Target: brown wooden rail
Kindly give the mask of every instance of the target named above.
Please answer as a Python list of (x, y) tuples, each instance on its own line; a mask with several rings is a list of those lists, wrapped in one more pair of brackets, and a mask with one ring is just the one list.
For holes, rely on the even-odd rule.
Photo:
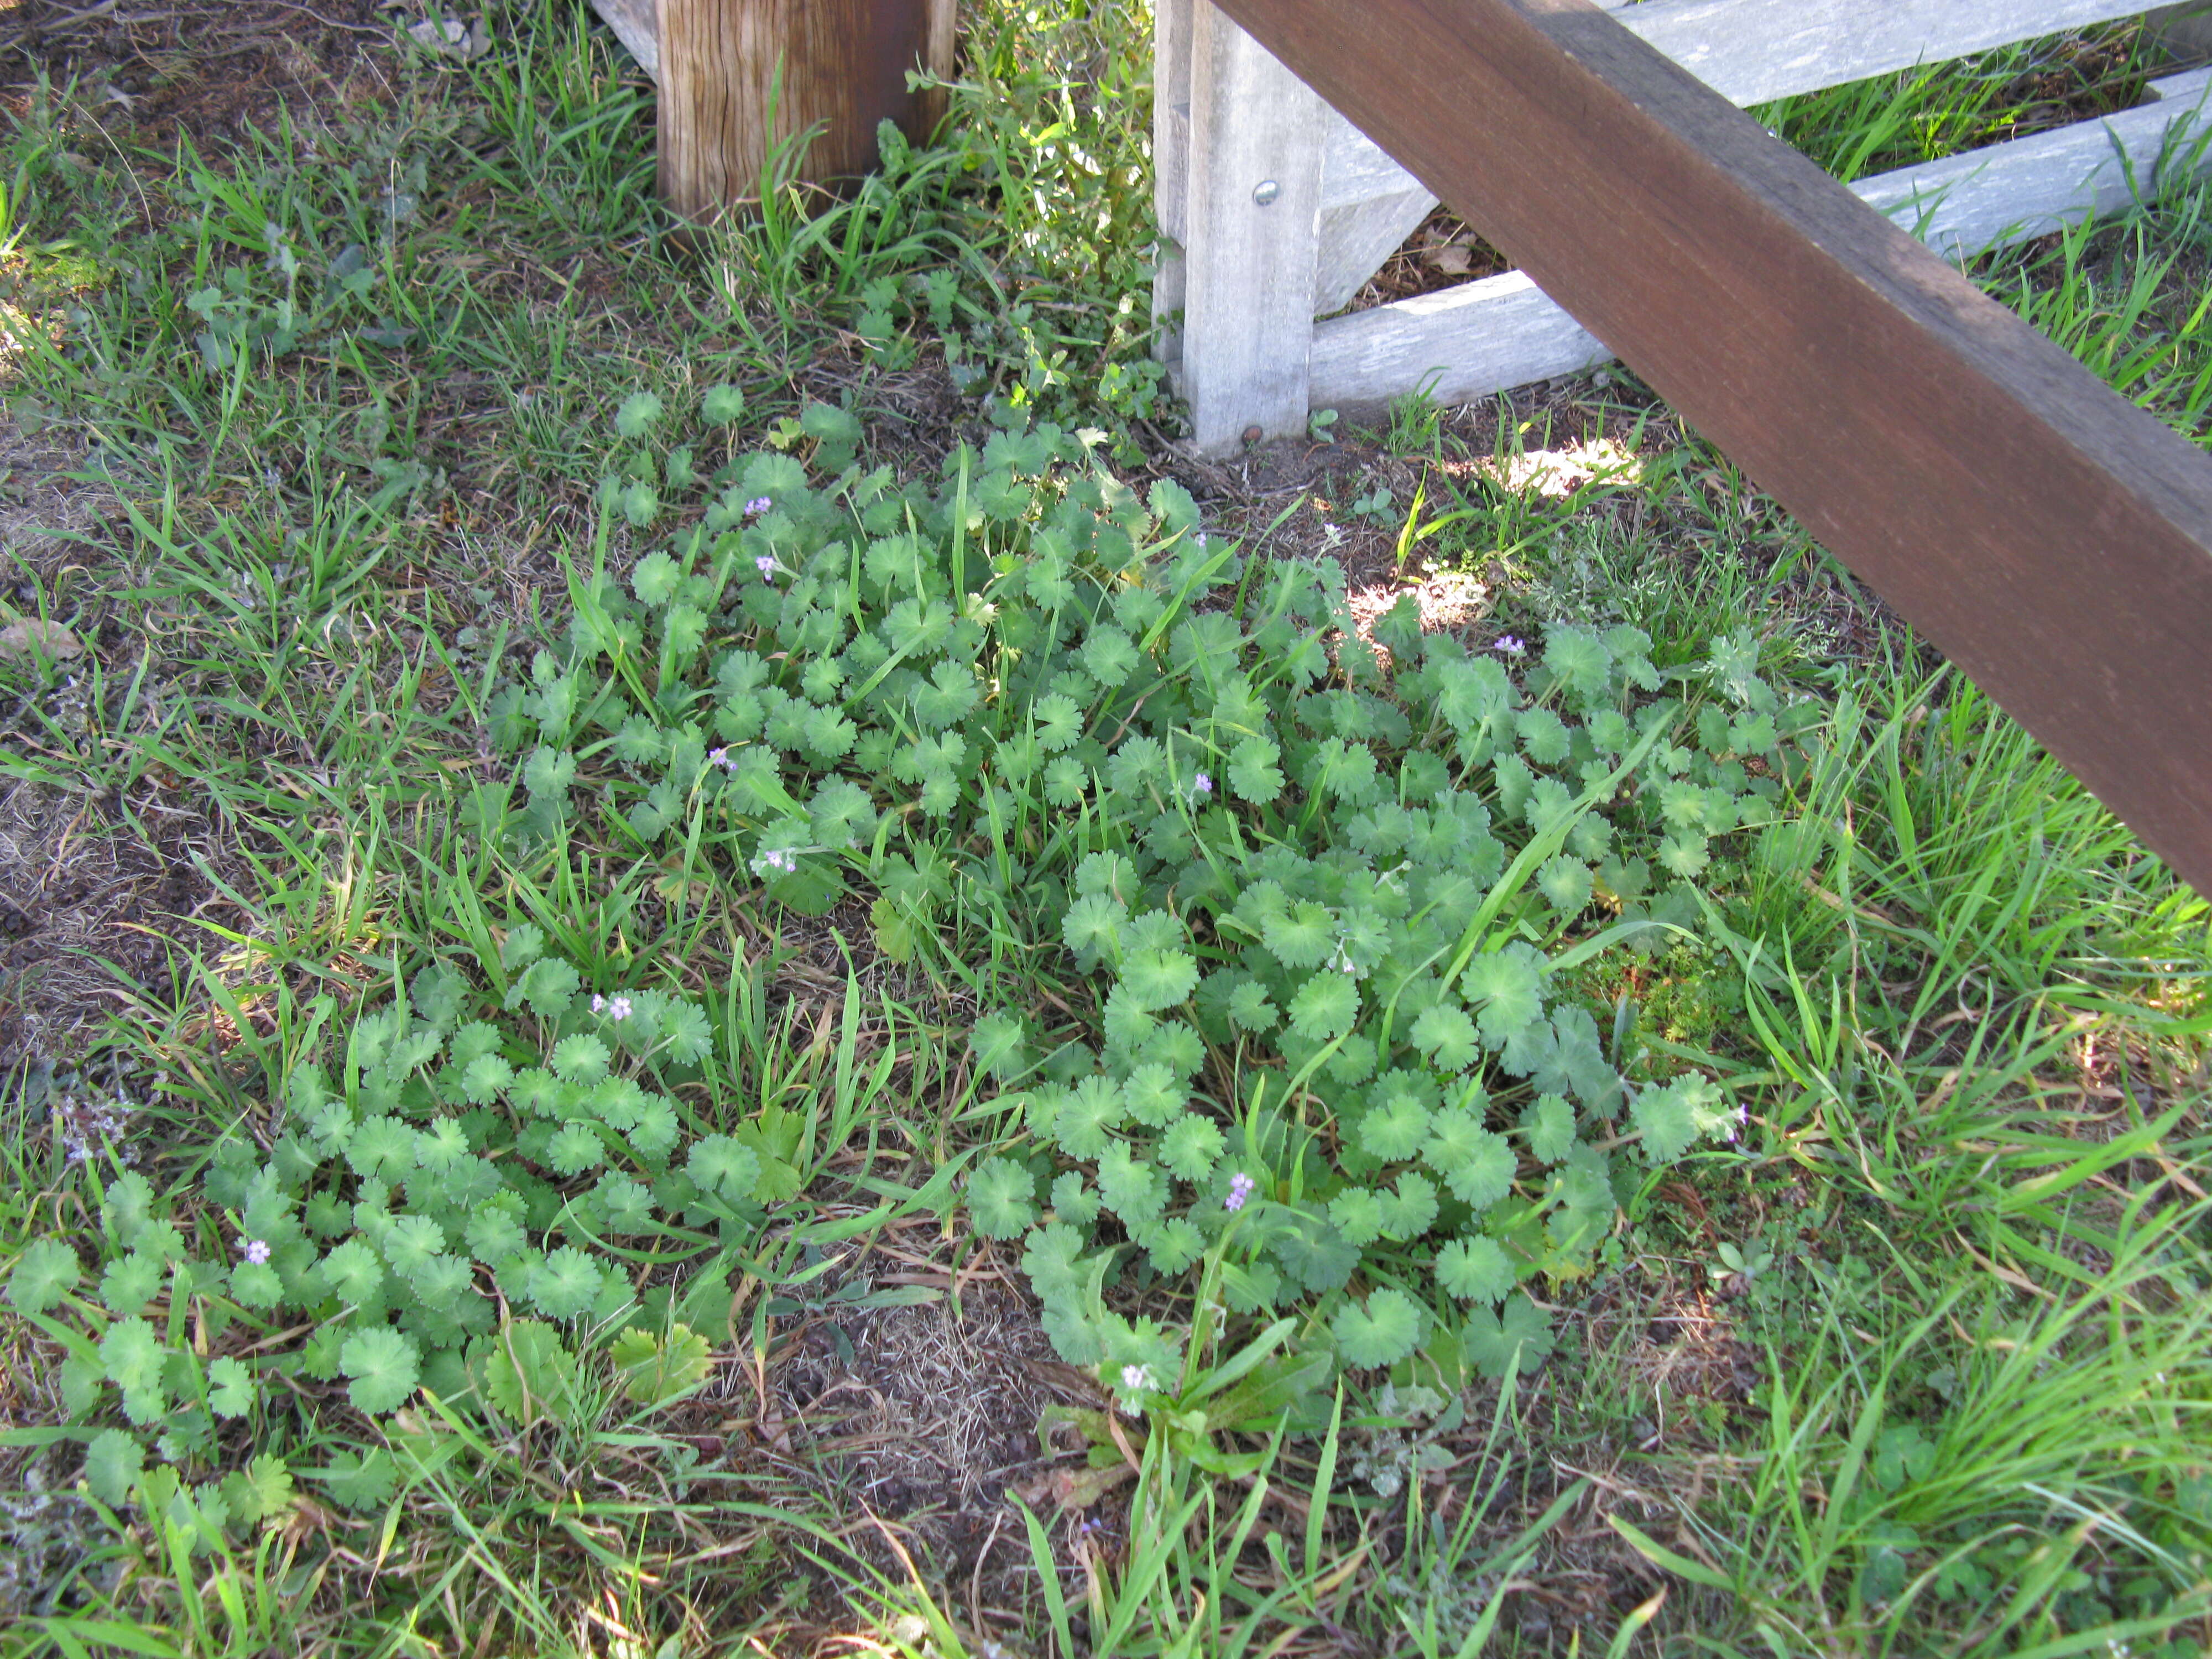
[(2123, 399), (1905, 234), (1585, 0), (1220, 0), (1223, 9), (1511, 258), (1996, 699), (2199, 891), (2212, 895), (2212, 459)]

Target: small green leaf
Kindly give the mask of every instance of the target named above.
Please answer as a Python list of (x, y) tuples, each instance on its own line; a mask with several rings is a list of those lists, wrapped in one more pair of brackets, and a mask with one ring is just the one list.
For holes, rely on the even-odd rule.
[(1188, 1098), (1188, 1089), (1171, 1068), (1154, 1061), (1135, 1066), (1121, 1085), (1121, 1098), (1131, 1117), (1142, 1126), (1162, 1128), (1181, 1114)]
[(702, 1190), (731, 1205), (747, 1204), (755, 1200), (763, 1168), (755, 1149), (725, 1134), (710, 1134), (694, 1143), (687, 1160), (686, 1171)]
[(1340, 1309), (1330, 1327), (1347, 1364), (1363, 1368), (1380, 1368), (1390, 1365), (1414, 1352), (1426, 1338), (1429, 1320), (1425, 1310), (1402, 1291), (1387, 1288), (1372, 1291), (1364, 1308), (1349, 1301)]
[(350, 1379), (347, 1396), (356, 1409), (372, 1416), (396, 1410), (413, 1394), (420, 1376), (420, 1353), (412, 1337), (388, 1328), (380, 1327), (357, 1331), (345, 1340), (339, 1354), (340, 1369)]
[(575, 1033), (561, 1040), (556, 1046), (550, 1059), (553, 1069), (561, 1078), (572, 1082), (595, 1083), (607, 1075), (611, 1055), (606, 1042), (590, 1033)]
[(1516, 1173), (1516, 1162), (1510, 1146), (1503, 1136), (1488, 1130), (1474, 1113), (1461, 1109), (1437, 1114), (1422, 1155), (1456, 1196), (1480, 1213), (1507, 1194)]
[(684, 571), (666, 552), (655, 552), (641, 560), (631, 574), (631, 589), (641, 604), (656, 611), (668, 605), (677, 593), (684, 580)]
[(379, 1449), (362, 1453), (343, 1452), (333, 1456), (327, 1468), (310, 1472), (325, 1483), (333, 1500), (343, 1507), (357, 1510), (378, 1509), (389, 1501), (397, 1483), (396, 1462), (390, 1452)]
[(1293, 996), (1289, 1009), (1291, 1027), (1300, 1035), (1314, 1040), (1324, 1041), (1348, 1033), (1358, 1020), (1361, 1002), (1356, 981), (1347, 975), (1327, 970), (1311, 976)]
[(134, 1437), (122, 1431), (110, 1428), (94, 1436), (88, 1446), (83, 1477), (94, 1497), (112, 1509), (129, 1503), (144, 1465), (144, 1449)]
[(1548, 1319), (1525, 1295), (1514, 1294), (1498, 1314), (1481, 1309), (1471, 1313), (1462, 1340), (1467, 1358), (1484, 1377), (1501, 1382), (1518, 1355), (1518, 1375), (1525, 1379), (1549, 1356), (1555, 1346)]
[(1438, 1281), (1449, 1293), (1464, 1301), (1498, 1303), (1512, 1291), (1516, 1280), (1512, 1263), (1501, 1246), (1488, 1237), (1448, 1243), (1438, 1253), (1436, 1267)]
[(1562, 853), (1546, 862), (1537, 878), (1537, 887), (1547, 902), (1565, 918), (1578, 915), (1589, 903), (1593, 890), (1593, 873), (1589, 866)]
[(472, 1103), (484, 1105), (492, 1103), (514, 1080), (514, 1068), (508, 1061), (498, 1054), (483, 1054), (469, 1061), (463, 1072), (462, 1083), (465, 1094)]
[(1530, 1151), (1545, 1163), (1557, 1163), (1566, 1158), (1575, 1145), (1576, 1115), (1572, 1106), (1559, 1094), (1547, 1094), (1539, 1097), (1522, 1115), (1522, 1127), (1528, 1133)]
[(208, 1367), (209, 1401), (211, 1409), (219, 1416), (234, 1419), (246, 1415), (255, 1404), (256, 1395), (252, 1373), (242, 1361), (233, 1356), (221, 1356), (210, 1361)]
[(1175, 1176), (1194, 1185), (1203, 1183), (1218, 1165), (1225, 1148), (1225, 1139), (1220, 1127), (1210, 1120), (1194, 1113), (1186, 1113), (1170, 1125), (1159, 1143), (1160, 1159)]
[(1692, 1073), (1662, 1085), (1647, 1086), (1638, 1092), (1631, 1105), (1631, 1119), (1641, 1136), (1642, 1149), (1648, 1161), (1656, 1164), (1679, 1159), (1702, 1135), (1717, 1133), (1732, 1135), (1736, 1123), (1733, 1115), (1726, 1110), (1719, 1090), (1710, 1079)]
[(296, 1498), (291, 1472), (282, 1455), (264, 1452), (252, 1458), (244, 1468), (233, 1471), (222, 1482), (222, 1491), (239, 1519), (248, 1523), (270, 1521), (291, 1509)]
[(34, 1240), (22, 1251), (9, 1277), (7, 1290), (8, 1301), (26, 1314), (46, 1313), (77, 1285), (82, 1273), (76, 1252), (63, 1241), (49, 1237)]
[(529, 1273), (525, 1292), (538, 1311), (553, 1319), (573, 1319), (587, 1312), (596, 1302), (603, 1286), (602, 1276), (592, 1258), (576, 1247), (568, 1246), (552, 1251)]
[(1121, 685), (1136, 669), (1139, 653), (1126, 632), (1108, 623), (1093, 626), (1079, 656), (1085, 671), (1100, 684), (1110, 688)]
[(586, 1122), (571, 1121), (556, 1132), (548, 1143), (546, 1162), (562, 1177), (572, 1177), (600, 1166), (605, 1161), (606, 1149), (597, 1128)]
[(1362, 1247), (1376, 1241), (1382, 1234), (1385, 1213), (1383, 1203), (1374, 1192), (1364, 1188), (1346, 1188), (1330, 1202), (1329, 1219), (1348, 1243)]
[(1483, 1039), (1495, 1048), (1542, 1018), (1545, 960), (1534, 947), (1516, 939), (1501, 951), (1475, 956), (1462, 977), (1460, 988), (1476, 1007)]
[(1227, 774), (1230, 787), (1237, 798), (1255, 805), (1266, 806), (1279, 797), (1285, 780), (1278, 764), (1281, 750), (1273, 741), (1254, 736), (1241, 741), (1231, 753)]
[(1411, 1026), (1410, 1037), (1415, 1047), (1430, 1058), (1441, 1072), (1462, 1072), (1473, 1064), (1481, 1053), (1474, 1022), (1464, 1010), (1453, 1002), (1437, 1002), (1422, 1010)]
[(979, 1164), (969, 1177), (967, 1194), (971, 1219), (977, 1231), (992, 1238), (1003, 1240), (1017, 1237), (1037, 1221), (1038, 1211), (1034, 1199), (1035, 1182), (1029, 1171), (1009, 1159), (995, 1158)]
[(621, 438), (633, 441), (642, 438), (662, 417), (664, 407), (661, 398), (652, 392), (641, 391), (631, 394), (618, 406), (614, 419), (615, 430)]
[(125, 1392), (142, 1392), (159, 1388), (162, 1361), (162, 1346), (151, 1325), (141, 1317), (125, 1317), (113, 1322), (98, 1345), (106, 1376)]
[(1197, 964), (1188, 952), (1179, 950), (1154, 950), (1133, 952), (1121, 964), (1121, 988), (1146, 1011), (1161, 1011), (1182, 1004), (1195, 988), (1200, 976)]
[(1063, 916), (1060, 931), (1065, 944), (1079, 955), (1091, 951), (1110, 956), (1118, 951), (1121, 930), (1127, 919), (1127, 908), (1120, 900), (1105, 894), (1090, 894), (1076, 899)]
[(1271, 1029), (1279, 1022), (1279, 1015), (1265, 987), (1255, 981), (1247, 981), (1237, 985), (1231, 994), (1228, 1007), (1229, 1018), (1238, 1029), (1249, 1032), (1261, 1032)]
[(533, 801), (565, 793), (574, 783), (577, 766), (573, 752), (541, 745), (534, 750), (524, 768), (524, 784)]
[(1261, 935), (1264, 946), (1285, 968), (1295, 971), (1317, 968), (1332, 956), (1336, 944), (1335, 919), (1326, 908), (1310, 902), (1301, 902), (1291, 908), (1270, 915), (1263, 921)]
[(1003, 1009), (984, 1015), (969, 1030), (971, 1059), (978, 1072), (1003, 1082), (1022, 1072), (1027, 1060), (1025, 1022), (1017, 1012)]
[(635, 1328), (623, 1331), (611, 1349), (616, 1376), (626, 1395), (636, 1404), (656, 1409), (670, 1404), (705, 1381), (712, 1370), (711, 1349), (707, 1339), (682, 1323), (673, 1325), (664, 1338)]
[(524, 1427), (545, 1418), (565, 1419), (569, 1415), (577, 1396), (579, 1376), (575, 1360), (565, 1347), (556, 1328), (542, 1321), (525, 1318), (508, 1321), (487, 1339), (489, 1352), (484, 1359), (483, 1386), (488, 1401), (509, 1421)]
[(1419, 1099), (1409, 1094), (1395, 1094), (1370, 1107), (1358, 1126), (1357, 1137), (1361, 1147), (1375, 1158), (1393, 1163), (1416, 1156), (1427, 1137), (1431, 1114)]
[(580, 975), (571, 963), (558, 958), (545, 958), (534, 963), (511, 988), (504, 1005), (511, 1011), (526, 1002), (532, 1011), (544, 1018), (556, 1018), (565, 1012), (580, 982)]

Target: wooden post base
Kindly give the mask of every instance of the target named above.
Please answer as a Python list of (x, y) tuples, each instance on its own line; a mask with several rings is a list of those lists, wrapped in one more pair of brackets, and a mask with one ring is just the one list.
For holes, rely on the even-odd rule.
[(816, 127), (822, 129), (799, 162), (799, 179), (823, 183), (866, 173), (877, 163), (878, 124), (892, 119), (915, 142), (926, 141), (945, 112), (941, 92), (908, 93), (907, 73), (920, 66), (942, 79), (952, 70), (956, 0), (658, 0), (655, 46), (659, 83), (659, 186), (665, 204), (681, 217), (708, 223), (735, 204), (758, 198), (769, 152), (775, 145)]

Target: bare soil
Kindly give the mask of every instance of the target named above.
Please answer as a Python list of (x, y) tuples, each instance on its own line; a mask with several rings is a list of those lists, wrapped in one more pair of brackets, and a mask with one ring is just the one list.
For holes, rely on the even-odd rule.
[(23, 1), (0, 15), (0, 102), (19, 113), (40, 85), (58, 89), (70, 85), (96, 106), (112, 106), (117, 129), (165, 149), (181, 134), (197, 142), (231, 138), (243, 124), (266, 125), (283, 102), (299, 103), (329, 96), (351, 75), (379, 76), (378, 51), (391, 39), (393, 6), (374, 0), (166, 0)]

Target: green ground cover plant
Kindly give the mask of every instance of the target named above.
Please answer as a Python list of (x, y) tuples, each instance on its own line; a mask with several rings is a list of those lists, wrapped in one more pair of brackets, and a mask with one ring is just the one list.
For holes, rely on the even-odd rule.
[[(152, 970), (114, 951), (73, 1053), (26, 1054), (4, 1100), (3, 1647), (10, 1653), (1277, 1653), (2197, 1654), (2212, 1637), (2203, 904), (1714, 454), (1626, 381), (1539, 413), (1401, 408), (1388, 434), (1336, 433), (1358, 463), (1332, 542), (1206, 482), (1152, 445), (1171, 411), (1148, 349), (1142, 9), (1008, 3), (971, 8), (951, 133), (834, 204), (787, 184), (694, 259), (665, 245), (650, 198), (650, 90), (576, 9), (495, 9), (496, 51), (472, 65), (394, 48), (386, 98), (146, 153), (94, 143), (94, 110), (54, 86), (17, 122), (10, 194), (16, 422), (82, 440), (73, 483), (114, 507), (47, 555), (11, 541), (13, 609), (58, 629), (6, 659), (9, 834), (50, 813), (56, 848), (149, 848), (200, 884)], [(967, 1329), (995, 1279), (1080, 1390), (1018, 1425), (1044, 1454), (957, 1548), (853, 1469), (784, 1381), (814, 1342), (866, 1384), (868, 1319), (918, 1310)], [(1977, 273), (2127, 394), (2204, 439), (2206, 198), (2191, 191)], [(1474, 626), (1437, 628), (1415, 582), (1374, 596), (1346, 527), (1492, 594)], [(1583, 418), (1631, 463), (1551, 495), (1515, 465)], [(1844, 99), (1792, 131), (1863, 159), (1913, 124)], [(1911, 98), (1994, 131), (2005, 100), (1925, 76)], [(2065, 42), (2007, 58), (2005, 88), (2081, 58)]]

